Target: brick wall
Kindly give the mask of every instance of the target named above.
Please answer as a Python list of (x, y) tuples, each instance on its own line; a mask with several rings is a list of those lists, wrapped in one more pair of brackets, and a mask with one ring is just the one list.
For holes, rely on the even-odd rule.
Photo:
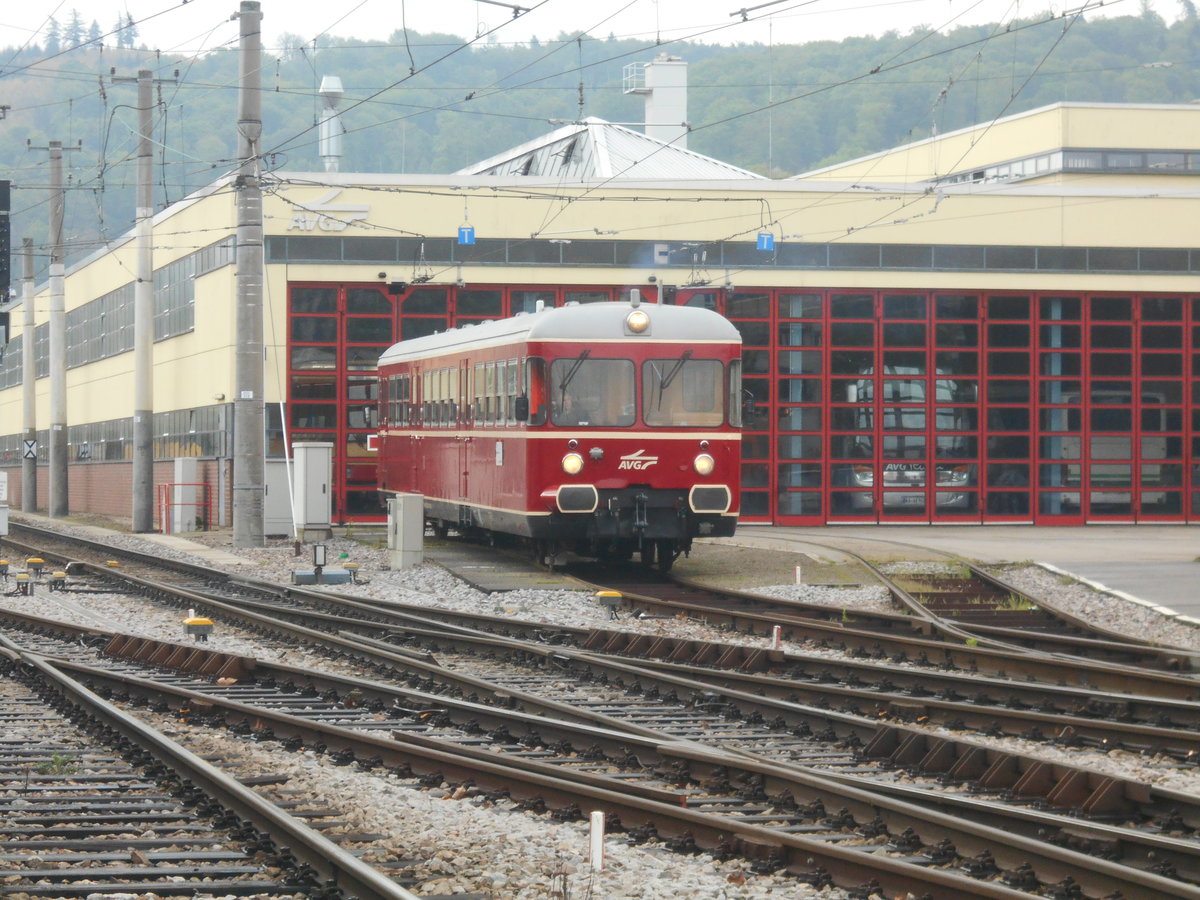
[[(132, 519), (132, 462), (116, 461), (70, 465), (68, 471), (68, 508), (70, 514), (92, 514), (127, 521)], [(199, 463), (198, 480), (209, 486), (209, 494), (212, 505), (210, 527), (232, 523), (232, 468), (230, 460), (202, 459)], [(158, 508), (158, 486), (170, 483), (175, 475), (173, 461), (156, 461), (153, 468), (153, 478), (155, 486), (155, 528), (161, 530), (161, 512)], [(20, 510), (22, 506), (22, 468), (17, 467), (0, 468), (8, 477), (9, 509)], [(49, 494), (49, 469), (43, 465), (37, 469), (37, 496), (39, 511), (44, 513), (47, 509)], [(226, 476), (226, 496), (223, 510), (216, 508), (219, 501), (219, 483), (222, 466)]]

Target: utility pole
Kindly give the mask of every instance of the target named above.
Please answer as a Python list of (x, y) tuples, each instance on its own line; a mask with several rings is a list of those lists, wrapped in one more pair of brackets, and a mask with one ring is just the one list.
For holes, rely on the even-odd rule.
[(259, 0), (242, 0), (238, 14), (240, 23), (239, 168), (236, 178), (237, 244), (234, 428), (233, 545), (237, 547), (260, 547), (265, 545), (264, 501), (265, 461), (264, 434), (263, 247), (262, 203), (260, 175), (261, 103), (261, 13)]
[(69, 511), (68, 488), (68, 461), (66, 399), (65, 259), (62, 244), (65, 207), (65, 190), (63, 184), (63, 148), (61, 142), (53, 141), (49, 145), (51, 176), (50, 234), (51, 244), (49, 325), (50, 434), (49, 439), (49, 515), (53, 518), (67, 517)]
[(153, 78), (151, 70), (141, 69), (136, 78), (112, 75), (113, 83), (138, 83), (139, 133), (137, 179), (136, 239), (137, 258), (134, 294), (134, 365), (132, 499), (132, 529), (135, 534), (154, 531), (153, 380), (154, 309), (152, 144)]
[(47, 147), (33, 147), (27, 144), (30, 149), (49, 150), (51, 193), (50, 199), (49, 338), (50, 421), (49, 426), (49, 494), (48, 513), (53, 518), (67, 517), (69, 510), (68, 487), (68, 462), (66, 397), (65, 263), (62, 243), (65, 202), (65, 190), (63, 184), (63, 150), (77, 150), (82, 146), (64, 148), (60, 141), (50, 141)]
[(32, 239), (27, 237), (22, 240), (24, 266), (23, 271), (22, 391), (23, 402), (22, 512), (33, 513), (37, 511), (37, 444), (36, 411), (35, 314), (34, 303), (35, 283)]

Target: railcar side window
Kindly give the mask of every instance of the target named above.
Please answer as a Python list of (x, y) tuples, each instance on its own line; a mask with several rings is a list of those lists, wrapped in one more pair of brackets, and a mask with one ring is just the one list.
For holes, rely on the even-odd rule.
[(476, 426), (483, 424), (484, 420), (484, 407), (483, 400), (484, 378), (484, 367), (482, 363), (478, 363), (474, 366), (473, 385), (473, 396), (474, 400), (473, 407), (472, 423)]
[(544, 359), (537, 357), (530, 357), (526, 363), (526, 384), (525, 389), (529, 407), (529, 425), (540, 426), (546, 423), (548, 415), (546, 396), (546, 364)]
[(592, 359), (588, 350), (578, 356), (552, 360), (550, 367), (551, 421), (557, 426), (625, 427), (633, 425), (636, 419), (635, 368), (632, 361), (620, 359)]
[(496, 424), (496, 374), (494, 362), (487, 362), (485, 366), (484, 411), (485, 424), (490, 425)]
[(507, 363), (507, 367), (504, 390), (505, 396), (505, 416), (508, 424), (516, 423), (515, 400), (519, 393), (520, 376), (518, 360), (510, 359)]
[(645, 424), (653, 426), (691, 426), (712, 427), (721, 425), (724, 420), (724, 397), (723, 368), (719, 360), (696, 360), (690, 358), (690, 350), (675, 358), (647, 360), (643, 365), (642, 375), (643, 416)]
[(742, 413), (742, 388), (741, 383), (742, 365), (741, 360), (734, 360), (730, 362), (728, 373), (728, 409), (729, 423), (732, 427), (741, 428), (743, 424)]

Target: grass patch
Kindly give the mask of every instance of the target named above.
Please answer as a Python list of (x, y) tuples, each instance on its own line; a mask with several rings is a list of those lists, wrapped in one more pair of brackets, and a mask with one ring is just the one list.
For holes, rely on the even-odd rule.
[(1030, 611), (1037, 609), (1037, 605), (1027, 598), (1016, 596), (1018, 595), (1010, 594), (1005, 598), (997, 603), (997, 608), (1009, 610)]
[(35, 771), (39, 774), (74, 774), (79, 770), (75, 758), (69, 755), (56, 753), (48, 760), (42, 762), (35, 766)]

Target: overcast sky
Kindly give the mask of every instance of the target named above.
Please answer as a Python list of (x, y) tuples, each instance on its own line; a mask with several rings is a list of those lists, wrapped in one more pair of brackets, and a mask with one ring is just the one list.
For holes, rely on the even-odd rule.
[[(265, 47), (277, 47), (281, 33), (296, 35), (307, 41), (325, 33), (347, 38), (383, 40), (404, 26), (423, 33), (435, 31), (468, 38), (493, 30), (496, 41), (524, 42), (535, 36), (544, 40), (581, 31), (599, 39), (609, 36), (670, 40), (689, 39), (708, 43), (771, 42), (778, 44), (879, 34), (891, 29), (905, 32), (918, 24), (944, 28), (1076, 10), (1088, 0), (781, 0), (548, 0), (522, 0), (522, 6), (534, 8), (514, 20), (511, 4), (474, 0), (338, 0), (329, 4), (302, 0), (261, 0)], [(138, 22), (138, 43), (166, 52), (189, 54), (237, 41), (238, 26), (230, 17), (241, 5), (237, 0), (11, 0), (0, 13), (0, 47), (39, 43), (51, 16), (63, 25), (77, 9), (86, 29), (94, 21), (107, 33), (125, 11)], [(1138, 15), (1142, 0), (1095, 0), (1093, 16)], [(1180, 0), (1151, 0), (1153, 8), (1170, 23), (1179, 16)], [(744, 6), (749, 22), (733, 14)]]

